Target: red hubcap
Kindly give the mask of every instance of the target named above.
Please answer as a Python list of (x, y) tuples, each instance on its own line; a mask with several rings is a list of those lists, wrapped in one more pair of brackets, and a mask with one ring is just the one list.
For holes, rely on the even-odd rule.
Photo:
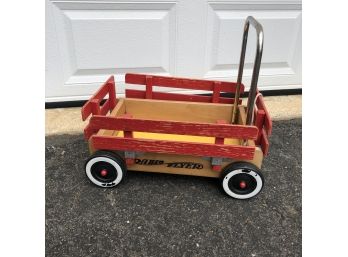
[(106, 169), (102, 169), (104, 170), (101, 170), (100, 174), (102, 174), (100, 175), (104, 177), (107, 176), (108, 172)]
[(245, 181), (241, 181), (239, 184), (240, 188), (242, 189), (246, 188), (247, 185), (246, 185)]

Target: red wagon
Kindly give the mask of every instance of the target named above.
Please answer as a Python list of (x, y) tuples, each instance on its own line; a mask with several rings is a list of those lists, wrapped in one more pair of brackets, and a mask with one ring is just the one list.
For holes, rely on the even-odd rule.
[[(221, 178), (222, 187), (229, 196), (240, 199), (251, 198), (260, 192), (264, 184), (264, 180), (260, 170), (263, 158), (268, 153), (269, 143), (268, 139), (272, 129), (272, 123), (261, 94), (257, 90), (257, 82), (261, 60), (263, 41), (262, 26), (252, 17), (248, 17), (245, 24), (240, 65), (237, 82), (211, 81), (138, 74), (126, 74), (125, 83), (145, 86), (145, 90), (126, 89), (124, 99), (116, 99), (116, 90), (113, 76), (110, 77), (82, 108), (82, 120), (90, 119), (83, 133), (88, 141), (91, 154), (85, 165), (87, 177), (95, 184), (102, 187), (113, 187), (120, 183), (128, 170), (177, 174)], [(243, 105), (239, 95), (244, 92), (244, 86), (241, 82), (242, 78), (249, 23), (255, 26), (258, 37), (256, 55), (247, 107)], [(157, 92), (153, 91), (154, 86), (185, 89), (212, 91), (210, 96)], [(221, 97), (221, 92), (232, 93), (235, 98)]]

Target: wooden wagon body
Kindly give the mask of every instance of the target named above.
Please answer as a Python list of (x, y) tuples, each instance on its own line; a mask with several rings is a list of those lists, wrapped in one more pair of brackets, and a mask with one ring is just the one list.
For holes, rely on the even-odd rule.
[[(89, 122), (84, 131), (85, 138), (88, 139), (91, 153), (97, 150), (113, 150), (124, 156), (128, 169), (132, 170), (219, 177), (222, 169), (231, 162), (242, 161), (247, 161), (261, 168), (263, 156), (267, 155), (269, 146), (268, 137), (271, 133), (272, 125), (270, 116), (260, 95), (255, 104), (255, 124), (251, 126), (245, 125), (246, 119), (246, 106), (239, 104), (238, 124), (231, 124), (232, 110), (234, 98), (220, 97), (220, 93), (234, 93), (237, 83), (227, 82), (187, 79), (137, 74), (126, 74), (126, 83), (144, 85), (146, 90), (125, 89), (126, 99), (116, 99), (116, 91), (114, 78), (110, 77), (98, 91), (82, 108), (82, 117), (84, 121), (91, 115)], [(157, 92), (153, 90), (153, 86), (170, 87), (186, 89), (212, 91), (212, 96), (193, 95)], [(108, 97), (106, 101), (102, 104), (104, 97)], [(244, 84), (240, 89), (244, 92)]]

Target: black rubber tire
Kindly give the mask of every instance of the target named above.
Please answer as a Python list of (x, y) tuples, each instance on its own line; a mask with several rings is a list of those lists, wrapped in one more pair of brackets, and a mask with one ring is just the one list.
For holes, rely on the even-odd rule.
[[(124, 159), (115, 153), (110, 151), (100, 150), (91, 155), (85, 162), (85, 170), (87, 178), (94, 184), (100, 187), (107, 188), (113, 187), (119, 184), (123, 180), (126, 175), (127, 171), (127, 167)], [(101, 175), (103, 171), (106, 171), (106, 175)]]
[[(225, 167), (222, 173), (221, 177), (221, 181), (222, 188), (227, 195), (233, 198), (238, 199), (249, 199), (259, 194), (263, 188), (264, 184), (264, 179), (260, 169), (254, 165), (250, 163), (246, 162), (235, 162)], [(241, 182), (244, 182), (245, 189), (239, 186)]]

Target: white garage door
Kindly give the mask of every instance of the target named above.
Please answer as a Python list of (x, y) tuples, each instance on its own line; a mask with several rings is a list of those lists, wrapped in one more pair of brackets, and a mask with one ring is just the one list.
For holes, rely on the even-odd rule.
[[(180, 0), (176, 1), (150, 0), (127, 0), (123, 1), (109, 0), (46, 0), (46, 102), (81, 100), (87, 99), (105, 79), (111, 75), (115, 75), (118, 93), (124, 93), (124, 73), (133, 72), (222, 80), (236, 81), (244, 20), (249, 15), (253, 16), (264, 26), (265, 42), (259, 84), (261, 90), (301, 88), (301, 1), (268, 1), (260, 0), (232, 1)], [(246, 60), (244, 83), (247, 89), (255, 48), (255, 31), (251, 28)]]

